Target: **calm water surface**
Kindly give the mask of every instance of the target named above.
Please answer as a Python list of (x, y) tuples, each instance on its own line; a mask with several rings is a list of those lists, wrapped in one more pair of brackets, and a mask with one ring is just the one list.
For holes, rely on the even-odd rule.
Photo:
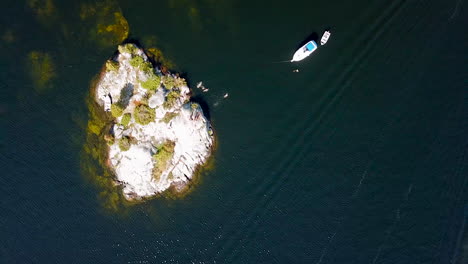
[[(159, 1), (107, 1), (101, 7), (111, 4), (120, 8), (130, 27), (130, 38), (143, 42), (150, 38), (174, 65), (174, 69), (186, 73), (191, 85), (201, 80), (211, 90), (207, 93), (193, 92), (206, 102), (219, 142), (213, 169), (203, 174), (200, 182), (188, 196), (179, 200), (157, 199), (116, 212), (105, 209), (99, 198), (100, 190), (83, 174), (81, 154), (85, 139), (88, 114), (86, 103), (90, 82), (103, 63), (114, 51), (115, 45), (103, 47), (86, 32), (94, 27), (80, 21), (80, 8), (92, 1), (39, 1), (43, 6), (30, 5), (30, 1), (3, 1), (0, 22), (0, 168), (1, 172), (0, 201), (0, 263), (412, 263), (468, 263), (466, 226), (468, 210), (467, 200), (468, 84), (466, 59), (468, 54), (467, 9), (465, 1), (324, 1)], [(295, 64), (273, 62), (289, 59), (299, 44), (314, 32), (320, 34), (327, 28), (333, 29), (330, 41), (305, 61)], [(49, 71), (43, 63), (37, 76), (56, 75), (46, 86), (35, 83), (30, 57), (33, 51), (45, 52), (55, 66)]]

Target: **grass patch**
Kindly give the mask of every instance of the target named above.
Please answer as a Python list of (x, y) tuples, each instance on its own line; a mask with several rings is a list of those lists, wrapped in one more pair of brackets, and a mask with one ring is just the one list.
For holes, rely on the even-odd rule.
[(125, 136), (126, 137), (122, 137), (119, 141), (119, 147), (121, 151), (125, 151), (129, 150), (129, 149), (131, 145), (130, 138)]
[(169, 162), (172, 158), (174, 154), (174, 152), (175, 142), (171, 141), (168, 140), (158, 147), (157, 153), (153, 155), (153, 158), (155, 162), (152, 173), (153, 178), (157, 181), (159, 181), (161, 175), (167, 168)]
[(131, 114), (129, 113), (125, 113), (122, 118), (121, 123), (123, 126), (127, 127), (131, 119)]
[(163, 122), (167, 124), (168, 123), (175, 117), (179, 114), (178, 113), (172, 112), (166, 112), (163, 118), (162, 119)]
[(143, 104), (136, 107), (134, 113), (134, 117), (136, 122), (142, 125), (145, 125), (155, 120), (155, 109), (153, 109), (146, 105)]

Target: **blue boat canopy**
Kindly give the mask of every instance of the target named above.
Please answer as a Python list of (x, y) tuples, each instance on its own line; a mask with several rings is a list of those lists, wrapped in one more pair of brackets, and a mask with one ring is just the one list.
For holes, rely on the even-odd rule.
[(310, 42), (306, 45), (306, 49), (309, 51), (313, 50), (314, 48), (314, 44), (313, 46), (312, 42)]

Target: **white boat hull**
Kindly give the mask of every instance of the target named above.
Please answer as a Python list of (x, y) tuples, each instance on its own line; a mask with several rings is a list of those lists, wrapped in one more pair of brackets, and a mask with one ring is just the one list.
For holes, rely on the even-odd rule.
[(311, 40), (313, 41), (310, 41), (296, 51), (292, 58), (291, 62), (300, 61), (306, 58), (307, 57), (317, 49), (317, 45), (315, 41)]
[(327, 42), (331, 34), (329, 31), (325, 31), (321, 39), (321, 45), (325, 45)]

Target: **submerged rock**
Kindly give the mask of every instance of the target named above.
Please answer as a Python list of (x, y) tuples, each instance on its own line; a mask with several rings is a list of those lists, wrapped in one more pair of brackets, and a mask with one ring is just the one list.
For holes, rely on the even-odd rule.
[(190, 91), (184, 79), (170, 73), (164, 73), (158, 68), (153, 66), (149, 61), (143, 50), (132, 44), (119, 45), (119, 54), (106, 63), (106, 69), (96, 86), (96, 100), (103, 110), (109, 112), (114, 118), (115, 123), (109, 133), (113, 141), (108, 141), (108, 148), (109, 165), (115, 174), (117, 182), (123, 186), (124, 196), (128, 199), (137, 199), (151, 196), (164, 191), (172, 186), (179, 190), (186, 186), (192, 178), (196, 169), (206, 162), (211, 153), (213, 142), (213, 135), (210, 124), (199, 105), (190, 101)]

